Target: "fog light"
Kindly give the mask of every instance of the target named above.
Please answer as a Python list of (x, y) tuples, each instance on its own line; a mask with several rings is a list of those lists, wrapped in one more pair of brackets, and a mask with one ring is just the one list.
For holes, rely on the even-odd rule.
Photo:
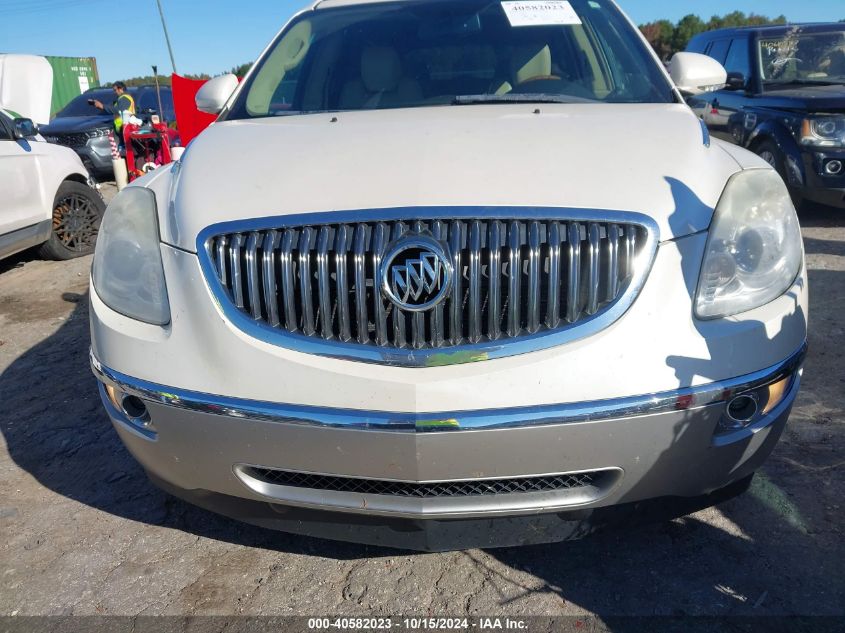
[(117, 412), (119, 412), (123, 418), (123, 422), (129, 424), (146, 435), (152, 438), (155, 436), (155, 427), (152, 422), (150, 414), (143, 400), (133, 395), (128, 394), (120, 389), (108, 384), (103, 384), (107, 399)]
[(758, 402), (756, 397), (751, 394), (743, 394), (732, 399), (727, 406), (726, 412), (731, 421), (738, 425), (745, 426), (753, 420), (758, 411)]
[(131, 419), (135, 420), (148, 421), (149, 417), (146, 406), (141, 399), (135, 396), (125, 396), (122, 401), (121, 406), (123, 412)]
[(845, 167), (845, 166), (841, 160), (830, 160), (825, 163), (825, 173), (833, 176), (840, 175)]
[(717, 433), (729, 433), (747, 428), (761, 421), (781, 404), (787, 397), (794, 375), (788, 375), (770, 384), (759, 387), (753, 390), (729, 396)]

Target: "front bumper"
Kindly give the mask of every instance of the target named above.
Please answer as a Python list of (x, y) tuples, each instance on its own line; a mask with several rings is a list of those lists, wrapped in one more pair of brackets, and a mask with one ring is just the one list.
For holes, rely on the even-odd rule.
[(77, 147), (74, 148), (79, 155), (89, 172), (96, 176), (103, 177), (113, 175), (113, 169), (110, 143), (108, 137), (98, 137), (89, 140), (85, 146)]
[[(170, 388), (129, 377), (105, 367), (92, 354), (92, 363), (108, 414), (124, 443), (153, 479), (166, 489), (197, 504), (252, 523), (316, 536), (419, 549), (444, 549), (556, 541), (584, 534), (603, 522), (612, 506), (624, 515), (634, 503), (667, 497), (686, 498), (689, 507), (718, 500), (720, 490), (748, 479), (772, 451), (784, 427), (799, 386), (804, 348), (780, 364), (752, 375), (676, 391), (588, 403), (495, 410), (413, 414), (358, 411), (285, 405), (215, 396)], [(595, 475), (586, 486), (526, 492), (433, 496), (391, 495), (337, 488), (279, 485), (257, 475), (256, 467), (363, 482), (481, 482), (586, 473)], [(719, 433), (727, 402), (735, 395), (757, 389), (781, 380), (787, 385), (777, 405), (742, 430)], [(140, 400), (145, 411), (130, 407), (132, 418), (120, 404), (128, 395)]]
[(831, 159), (845, 161), (845, 152), (840, 150), (832, 152), (808, 151), (803, 153), (804, 171), (807, 175), (805, 185), (801, 192), (804, 198), (810, 201), (840, 209), (845, 209), (845, 174), (837, 176), (825, 175), (823, 171), (824, 162)]
[(845, 188), (806, 188), (804, 191), (804, 197), (808, 200), (824, 205), (839, 209), (845, 209)]

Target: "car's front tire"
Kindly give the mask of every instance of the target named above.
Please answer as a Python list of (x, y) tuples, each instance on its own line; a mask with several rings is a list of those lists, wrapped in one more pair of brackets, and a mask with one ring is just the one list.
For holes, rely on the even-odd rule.
[(41, 246), (40, 255), (45, 258), (63, 260), (75, 258), (93, 253), (99, 228), (105, 209), (105, 203), (98, 193), (89, 186), (73, 181), (66, 181), (61, 184), (54, 199), (52, 219), (52, 230), (50, 239)]
[(800, 192), (790, 185), (787, 173), (786, 157), (778, 146), (772, 140), (765, 140), (757, 146), (754, 151), (777, 171), (787, 185), (789, 193), (796, 211), (801, 211), (804, 202), (803, 197)]

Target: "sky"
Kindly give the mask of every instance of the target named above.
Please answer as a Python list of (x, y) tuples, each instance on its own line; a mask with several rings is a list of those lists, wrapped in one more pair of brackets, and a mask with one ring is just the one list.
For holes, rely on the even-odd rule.
[[(171, 66), (155, 0), (0, 0), (0, 53), (27, 53), (45, 55), (96, 57), (101, 81), (105, 82), (152, 73), (151, 65), (156, 64), (161, 74), (170, 74)], [(173, 47), (176, 66), (180, 74), (219, 74), (241, 63), (253, 61), (292, 14), (308, 0), (161, 0)], [(675, 21), (689, 13), (697, 13), (704, 18), (737, 10), (776, 16), (782, 14), (792, 21), (837, 21), (845, 18), (845, 0), (717, 0), (617, 0), (637, 24), (664, 18)]]

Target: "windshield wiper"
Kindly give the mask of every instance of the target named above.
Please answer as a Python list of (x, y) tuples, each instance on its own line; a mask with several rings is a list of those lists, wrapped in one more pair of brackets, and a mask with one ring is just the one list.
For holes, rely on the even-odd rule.
[(452, 102), (453, 105), (492, 104), (530, 103), (561, 103), (565, 104), (582, 103), (591, 103), (595, 100), (567, 95), (533, 94), (507, 94), (503, 95), (487, 94), (478, 94), (476, 95), (460, 95), (455, 97)]

